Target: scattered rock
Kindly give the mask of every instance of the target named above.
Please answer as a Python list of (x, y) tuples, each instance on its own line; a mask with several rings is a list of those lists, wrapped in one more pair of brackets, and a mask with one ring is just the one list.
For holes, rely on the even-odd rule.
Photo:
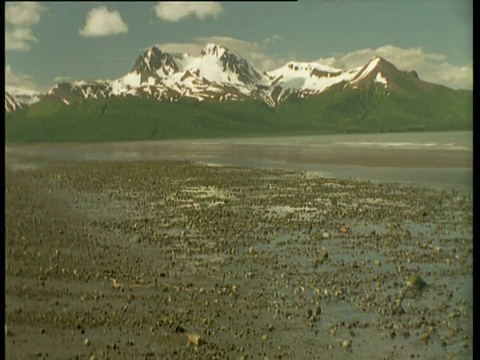
[(416, 289), (420, 289), (424, 288), (427, 284), (426, 283), (421, 276), (415, 273), (412, 274), (407, 277), (407, 278), (406, 282), (408, 287)]
[(193, 344), (193, 345), (197, 347), (201, 345), (202, 344), (202, 340), (200, 335), (192, 333), (189, 333), (187, 339), (188, 337), (188, 341)]

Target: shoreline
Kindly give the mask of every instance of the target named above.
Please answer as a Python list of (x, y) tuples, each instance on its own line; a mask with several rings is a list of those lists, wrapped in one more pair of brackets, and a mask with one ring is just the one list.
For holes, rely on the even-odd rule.
[(254, 168), (306, 171), (328, 177), (336, 177), (340, 179), (351, 179), (405, 183), (429, 186), (439, 189), (455, 188), (461, 191), (473, 192), (473, 150), (443, 149), (435, 149), (424, 147), (420, 149), (392, 148), (367, 148), (361, 145), (315, 144), (298, 144), (290, 145), (269, 143), (261, 144), (245, 140), (229, 143), (224, 140), (215, 142), (181, 141), (101, 143), (89, 144), (50, 144), (5, 146), (5, 156), (33, 164), (72, 159), (78, 161), (84, 160), (105, 162), (114, 161), (189, 161), (218, 166), (239, 166)]

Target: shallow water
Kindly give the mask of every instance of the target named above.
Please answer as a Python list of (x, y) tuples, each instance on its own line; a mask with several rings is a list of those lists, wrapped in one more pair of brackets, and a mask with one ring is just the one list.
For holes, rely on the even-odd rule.
[(462, 132), (438, 132), (383, 134), (360, 134), (280, 137), (235, 139), (207, 139), (168, 141), (42, 144), (24, 145), (7, 145), (5, 149), (8, 155), (35, 157), (37, 161), (30, 166), (38, 166), (43, 161), (51, 159), (89, 160), (104, 161), (190, 160), (214, 166), (236, 166), (307, 171), (313, 176), (378, 181), (409, 183), (444, 189), (453, 188), (462, 191), (471, 192), (473, 187), (473, 131)]

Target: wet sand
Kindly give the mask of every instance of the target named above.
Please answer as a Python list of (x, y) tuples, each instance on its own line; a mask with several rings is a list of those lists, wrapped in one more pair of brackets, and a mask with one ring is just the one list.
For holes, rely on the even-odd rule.
[[(472, 291), (473, 259), (472, 194), (460, 190), (322, 177), (312, 172), (207, 165), (184, 161), (115, 161), (36, 157), (32, 154), (7, 151), (5, 183), (5, 276), (6, 358), (95, 359), (111, 358), (232, 359), (409, 359), (471, 359), (473, 346)], [(426, 287), (409, 287), (406, 278), (418, 273), (427, 283)]]

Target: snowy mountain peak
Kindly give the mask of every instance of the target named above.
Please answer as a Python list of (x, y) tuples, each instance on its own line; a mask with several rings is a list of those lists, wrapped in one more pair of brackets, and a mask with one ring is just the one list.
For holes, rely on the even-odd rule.
[(199, 58), (190, 58), (187, 62), (185, 57), (177, 58), (184, 63), (190, 65), (188, 68), (193, 74), (197, 69), (202, 77), (210, 81), (227, 83), (234, 86), (246, 87), (249, 91), (258, 84), (264, 85), (268, 85), (268, 79), (259, 72), (246, 60), (237, 54), (229, 50), (225, 46), (209, 43), (202, 50)]
[(144, 54), (139, 56), (136, 61), (134, 66), (131, 71), (131, 73), (145, 74), (145, 81), (150, 76), (156, 77), (155, 74), (161, 69), (165, 75), (179, 71), (178, 67), (173, 58), (170, 54), (162, 52), (158, 47), (154, 46), (147, 50)]
[[(379, 56), (374, 56), (363, 66), (358, 68), (354, 77), (351, 81), (352, 87), (354, 89), (365, 84), (373, 83), (382, 84), (385, 89), (389, 88), (391, 89), (395, 82), (394, 78), (400, 74), (409, 76), (411, 78), (418, 80), (418, 74), (414, 71), (402, 71), (397, 68), (390, 62)], [(396, 76), (392, 76), (393, 74), (397, 74)]]
[(200, 101), (207, 99), (218, 99), (222, 100), (242, 98), (246, 96), (258, 96), (251, 92), (258, 92), (258, 85), (269, 86), (269, 80), (261, 74), (247, 61), (223, 46), (210, 43), (205, 46), (199, 57), (193, 57), (188, 54), (173, 56), (154, 46), (138, 57), (133, 68), (127, 75), (111, 82), (112, 94), (116, 96), (126, 94), (140, 96), (145, 96), (174, 101), (183, 96), (196, 98)]
[(214, 44), (212, 43), (208, 43), (203, 49), (201, 52), (200, 56), (203, 57), (209, 55), (216, 56), (214, 57), (221, 58), (226, 52), (230, 52), (229, 51), (226, 47), (219, 45)]
[[(149, 48), (137, 58), (131, 71), (124, 76), (115, 80), (79, 81), (58, 85), (45, 95), (54, 98), (68, 105), (91, 98), (96, 99), (117, 96), (135, 96), (164, 101), (175, 102), (185, 97), (195, 98), (199, 101), (241, 101), (248, 98), (259, 99), (273, 107), (292, 96), (307, 98), (321, 93), (333, 87), (340, 89), (360, 90), (373, 84), (377, 90), (386, 89), (386, 93), (395, 88), (395, 80), (400, 73), (418, 81), (418, 76), (414, 71), (408, 72), (399, 70), (392, 64), (378, 56), (372, 57), (365, 65), (352, 69), (344, 70), (313, 62), (290, 61), (278, 69), (261, 73), (248, 61), (236, 53), (221, 45), (209, 43), (202, 50), (199, 57), (186, 54), (171, 55), (155, 46)], [(6, 110), (24, 106), (13, 98), (14, 90), (6, 98)]]
[(381, 63), (379, 62), (383, 62), (381, 57), (375, 56), (367, 63), (367, 64), (360, 68), (360, 69), (352, 80), (351, 82), (354, 83), (359, 81), (367, 76), (374, 71), (374, 69)]

